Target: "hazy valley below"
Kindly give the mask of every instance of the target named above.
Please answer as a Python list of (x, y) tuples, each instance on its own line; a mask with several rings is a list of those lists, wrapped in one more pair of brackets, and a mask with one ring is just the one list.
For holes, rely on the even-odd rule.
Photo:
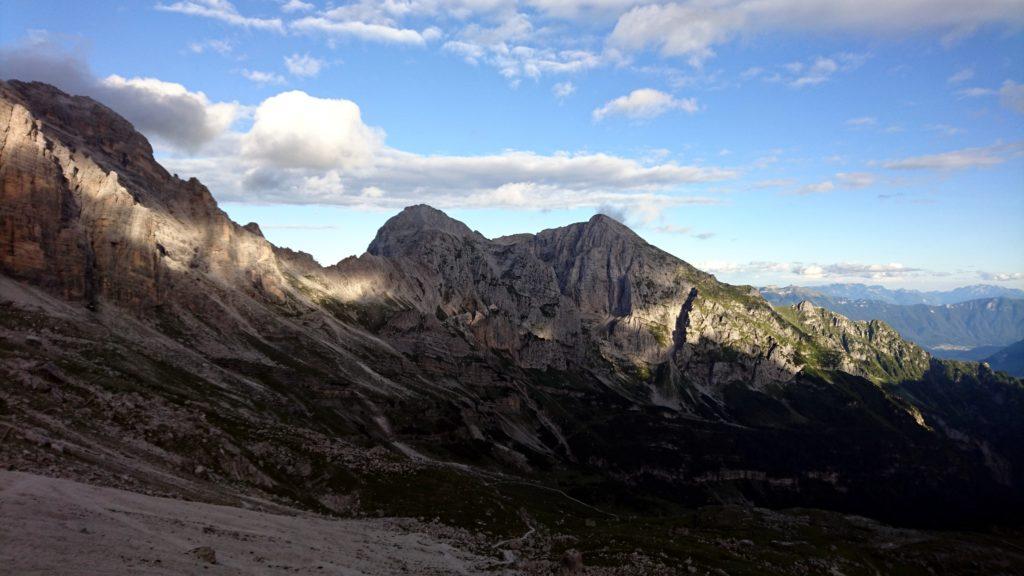
[(879, 286), (847, 285), (808, 287), (765, 287), (760, 293), (774, 305), (791, 305), (807, 300), (856, 320), (882, 320), (894, 328), (904, 337), (923, 347), (937, 357), (955, 360), (987, 361), (1002, 350), (1009, 348), (1007, 353), (996, 357), (991, 367), (1019, 376), (1023, 375), (1007, 359), (1015, 354), (1012, 346), (1024, 339), (1024, 292), (995, 286), (977, 285), (944, 292), (889, 291)]

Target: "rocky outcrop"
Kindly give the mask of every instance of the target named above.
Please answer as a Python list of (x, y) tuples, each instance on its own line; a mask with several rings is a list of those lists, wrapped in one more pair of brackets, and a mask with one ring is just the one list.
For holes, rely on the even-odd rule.
[(818, 353), (818, 362), (823, 368), (840, 370), (880, 382), (899, 382), (921, 379), (929, 367), (930, 357), (923, 349), (902, 339), (898, 333), (883, 322), (877, 320), (865, 321), (853, 321), (824, 308), (818, 307), (807, 301), (802, 301), (793, 307), (798, 325), (812, 336), (815, 345), (822, 353)]

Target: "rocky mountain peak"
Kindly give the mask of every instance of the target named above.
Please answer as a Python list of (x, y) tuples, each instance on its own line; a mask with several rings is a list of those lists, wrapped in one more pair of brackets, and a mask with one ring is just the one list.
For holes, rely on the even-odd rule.
[(587, 222), (579, 224), (583, 235), (594, 239), (608, 241), (610, 240), (632, 242), (639, 242), (646, 245), (646, 242), (629, 227), (615, 219), (604, 214), (599, 213), (591, 217)]
[(254, 222), (250, 222), (242, 227), (242, 228), (260, 237), (265, 237), (258, 223)]
[(811, 313), (818, 308), (809, 300), (803, 300), (795, 305), (796, 310), (802, 313)]
[(406, 207), (383, 225), (368, 248), (368, 252), (378, 256), (393, 256), (401, 254), (410, 240), (420, 237), (424, 234), (432, 234), (441, 233), (458, 238), (474, 237), (481, 240), (486, 240), (482, 235), (473, 231), (463, 223), (452, 218), (442, 211), (425, 204)]
[(17, 113), (30, 117), (37, 130), (45, 126), (49, 136), (70, 144), (76, 149), (88, 149), (90, 159), (108, 170), (115, 170), (122, 175), (142, 171), (148, 176), (154, 175), (166, 180), (170, 175), (154, 160), (152, 147), (146, 138), (136, 130), (132, 124), (109, 108), (89, 97), (69, 95), (44, 82), (0, 81), (0, 97)]
[(573, 260), (586, 254), (591, 258), (611, 258), (617, 261), (629, 261), (638, 249), (643, 253), (648, 248), (659, 253), (660, 251), (646, 243), (643, 239), (627, 226), (603, 214), (596, 214), (586, 222), (581, 222), (562, 227), (544, 230), (538, 233), (533, 240), (542, 258), (548, 261), (557, 260), (565, 264), (567, 259)]
[(603, 213), (596, 213), (588, 220), (588, 224), (594, 226), (602, 225), (617, 226), (627, 230), (630, 230), (627, 226), (616, 219)]

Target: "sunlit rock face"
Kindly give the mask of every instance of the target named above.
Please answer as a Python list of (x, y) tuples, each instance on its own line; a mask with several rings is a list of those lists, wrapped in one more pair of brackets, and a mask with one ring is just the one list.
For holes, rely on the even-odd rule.
[[(650, 244), (608, 216), (536, 233), (490, 239), (429, 206), (410, 206), (383, 225), (365, 254), (324, 267), (307, 254), (271, 245), (255, 223), (240, 227), (225, 216), (203, 184), (169, 174), (153, 160), (151, 147), (128, 123), (94, 100), (67, 95), (47, 85), (0, 82), (0, 334), (4, 344), (0, 376), (13, 382), (2, 405), (37, 437), (60, 436), (74, 448), (66, 454), (103, 454), (110, 460), (67, 457), (96, 475), (115, 466), (153, 485), (229, 485), (327, 504), (370, 498), (365, 479), (438, 460), (545, 479), (567, 472), (615, 484), (628, 491), (688, 504), (732, 502), (787, 506), (822, 506), (892, 517), (994, 517), (1021, 509), (1024, 462), (1024, 394), (1019, 383), (977, 365), (938, 363), (880, 322), (855, 322), (809, 304), (774, 308), (749, 287), (729, 286)], [(19, 459), (44, 445), (39, 442), (7, 456)]]
[(919, 380), (929, 368), (929, 356), (923, 349), (902, 339), (896, 331), (881, 321), (856, 322), (804, 300), (794, 307), (800, 322), (834, 358), (832, 367), (881, 382), (889, 380)]
[(194, 179), (185, 181), (169, 174), (153, 159), (150, 144), (125, 120), (90, 98), (68, 96), (42, 84), (10, 82), (0, 86), (0, 155), (3, 211), (0, 224), (11, 244), (0, 258), (5, 273), (44, 284), (68, 297), (94, 305), (102, 298), (140, 311), (164, 303), (170, 290), (190, 290), (181, 277), (199, 271), (226, 284), (258, 290), (271, 299), (283, 300), (284, 288), (271, 245), (260, 235), (238, 227), (219, 209), (206, 187)]

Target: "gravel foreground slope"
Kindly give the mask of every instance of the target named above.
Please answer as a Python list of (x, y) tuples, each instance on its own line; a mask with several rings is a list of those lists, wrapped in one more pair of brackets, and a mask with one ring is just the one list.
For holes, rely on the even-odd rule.
[(338, 520), (303, 513), (275, 514), (223, 506), (155, 497), (19, 472), (0, 472), (0, 574), (176, 575), (181, 574), (334, 574), (350, 576), (397, 574), (505, 574), (493, 559), (481, 557), (442, 537), (421, 532), (399, 520)]

